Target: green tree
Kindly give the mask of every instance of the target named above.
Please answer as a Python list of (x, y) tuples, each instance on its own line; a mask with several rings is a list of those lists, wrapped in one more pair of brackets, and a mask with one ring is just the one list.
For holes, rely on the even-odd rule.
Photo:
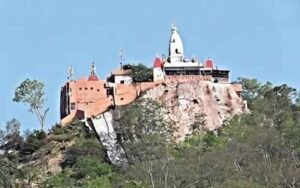
[(44, 90), (44, 85), (43, 83), (36, 80), (33, 80), (27, 79), (21, 83), (16, 89), (15, 92), (15, 96), (13, 100), (13, 101), (18, 103), (22, 103), (26, 105), (29, 105), (29, 111), (35, 114), (36, 114), (37, 117), (41, 127), (41, 130), (44, 130), (44, 128), (47, 112), (49, 111), (49, 107), (45, 110), (43, 110), (44, 103), (45, 99), (44, 98), (45, 93)]
[(173, 142), (173, 134), (175, 129), (174, 125), (165, 115), (167, 111), (161, 104), (156, 101), (149, 99), (139, 99), (124, 110), (120, 119), (120, 125), (117, 131), (121, 138), (122, 145), (124, 146), (129, 162), (134, 163), (141, 161), (154, 160), (152, 159), (160, 158), (167, 155), (167, 148), (169, 144)]
[(35, 130), (31, 131), (27, 130), (25, 132), (24, 138), (25, 136), (25, 145), (26, 143), (28, 148), (29, 147), (34, 151), (38, 150), (41, 147), (46, 143), (46, 133), (43, 131)]
[(152, 81), (153, 79), (153, 73), (152, 69), (147, 67), (144, 65), (140, 63), (136, 65), (134, 64), (127, 64), (122, 67), (125, 69), (131, 69), (132, 71), (132, 75), (134, 83), (135, 82), (141, 82)]
[(15, 150), (19, 150), (23, 143), (23, 139), (20, 135), (20, 123), (17, 119), (13, 118), (12, 120), (7, 121), (6, 126), (4, 130), (0, 130), (0, 149), (2, 149), (7, 152), (8, 151), (12, 149)]

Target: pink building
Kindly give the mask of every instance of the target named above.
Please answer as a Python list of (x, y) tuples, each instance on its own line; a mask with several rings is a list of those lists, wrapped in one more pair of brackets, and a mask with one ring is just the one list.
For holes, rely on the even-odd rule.
[(135, 83), (129, 82), (125, 82), (128, 81), (130, 71), (126, 71), (122, 69), (120, 69), (113, 71), (111, 76), (114, 80), (114, 82), (109, 82), (105, 80), (99, 80), (95, 72), (95, 67), (93, 63), (92, 67), (90, 77), (76, 80), (71, 80), (66, 83), (61, 89), (60, 112), (62, 125), (65, 125), (70, 122), (75, 118), (82, 120), (88, 118), (96, 117), (116, 105), (125, 105), (133, 102), (142, 92), (153, 87), (157, 84), (153, 82)]

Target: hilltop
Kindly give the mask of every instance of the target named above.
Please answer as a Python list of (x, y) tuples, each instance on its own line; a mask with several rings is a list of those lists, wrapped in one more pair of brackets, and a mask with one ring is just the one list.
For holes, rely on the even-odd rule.
[[(18, 137), (6, 137), (6, 146), (1, 161), (5, 161), (6, 166), (2, 165), (1, 170), (9, 170), (17, 187), (280, 187), (298, 187), (300, 179), (299, 168), (299, 153), (300, 143), (297, 135), (300, 133), (299, 124), (299, 98), (296, 90), (286, 85), (274, 86), (270, 83), (262, 84), (252, 79), (240, 79), (244, 89), (243, 97), (248, 101), (250, 112), (236, 115), (222, 124), (216, 131), (209, 131), (208, 127), (198, 128), (204, 126), (203, 121), (196, 121), (190, 125), (190, 134), (181, 142), (175, 142), (173, 135), (177, 130), (173, 120), (166, 118), (165, 113), (168, 108), (160, 103), (150, 98), (159, 97), (168, 86), (159, 86), (155, 89), (151, 90), (140, 99), (129, 105), (117, 108), (112, 111), (117, 124), (116, 130), (118, 143), (124, 150), (127, 163), (121, 167), (112, 164), (105, 148), (100, 144), (99, 139), (93, 130), (81, 122), (75, 121), (64, 128), (57, 124), (46, 136), (38, 132), (28, 134), (23, 143), (17, 147), (9, 144), (10, 139)], [(180, 94), (180, 88), (185, 88), (185, 94), (194, 95), (186, 90), (190, 85), (183, 84), (176, 93)], [(179, 120), (185, 121), (177, 115), (172, 114)], [(28, 149), (28, 145), (35, 145), (36, 147)], [(14, 139), (13, 143), (22, 143), (22, 142)], [(185, 109), (193, 108), (187, 104)]]

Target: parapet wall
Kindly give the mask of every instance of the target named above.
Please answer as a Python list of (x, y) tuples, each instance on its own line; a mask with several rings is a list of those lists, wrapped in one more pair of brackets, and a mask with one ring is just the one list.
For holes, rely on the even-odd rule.
[(212, 76), (195, 75), (167, 75), (166, 78), (166, 80), (172, 81), (183, 82), (200, 81), (207, 80), (205, 81), (210, 81), (212, 80)]
[(187, 83), (192, 82), (205, 81), (209, 81), (214, 82), (215, 80), (219, 83), (228, 83), (229, 81), (229, 79), (227, 78), (215, 78), (210, 75), (205, 75), (207, 76), (201, 75), (167, 75), (166, 77), (165, 75), (166, 81), (175, 81), (179, 83)]

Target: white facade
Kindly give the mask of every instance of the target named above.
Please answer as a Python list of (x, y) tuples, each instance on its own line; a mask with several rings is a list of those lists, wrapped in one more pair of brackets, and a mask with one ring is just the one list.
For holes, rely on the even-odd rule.
[(131, 84), (133, 81), (131, 76), (126, 76), (116, 75), (115, 78), (115, 83), (118, 84)]
[(172, 25), (171, 32), (171, 37), (169, 43), (169, 56), (168, 60), (164, 65), (165, 68), (170, 67), (195, 67), (202, 66), (202, 65), (198, 60), (194, 58), (190, 59), (185, 58), (184, 56), (184, 52), (183, 43), (181, 38), (178, 32), (176, 27)]
[(176, 27), (172, 25), (171, 32), (171, 36), (169, 44), (169, 51), (170, 63), (181, 62), (183, 62), (184, 54), (183, 48), (183, 44), (182, 40), (177, 31), (177, 29)]
[(164, 64), (165, 69), (166, 68), (171, 67), (202, 67), (202, 64), (197, 61), (195, 62), (182, 62), (172, 63), (168, 63)]
[(155, 81), (164, 80), (164, 71), (159, 67), (154, 67), (153, 70), (153, 80)]

